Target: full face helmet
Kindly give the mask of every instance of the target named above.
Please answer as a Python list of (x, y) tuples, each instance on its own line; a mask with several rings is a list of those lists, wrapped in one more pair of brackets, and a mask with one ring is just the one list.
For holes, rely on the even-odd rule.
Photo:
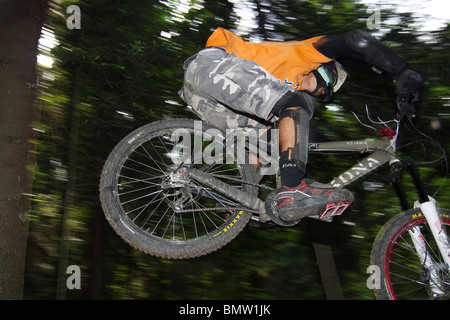
[[(347, 76), (347, 73), (339, 63), (333, 60), (332, 62), (324, 64), (317, 69), (313, 71), (314, 76), (316, 77), (317, 83), (316, 89), (311, 93), (314, 97), (316, 99), (322, 102), (326, 102), (331, 101), (333, 97), (333, 93), (337, 91), (342, 85), (344, 83)], [(324, 93), (317, 96), (317, 94), (321, 87), (324, 89)]]

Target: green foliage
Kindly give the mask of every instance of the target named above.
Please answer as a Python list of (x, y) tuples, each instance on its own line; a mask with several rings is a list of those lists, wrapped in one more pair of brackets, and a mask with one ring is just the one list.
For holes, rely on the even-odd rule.
[[(152, 1), (95, 0), (74, 2), (81, 7), (82, 26), (80, 30), (67, 30), (65, 9), (72, 1), (52, 2), (48, 25), (60, 43), (50, 52), (55, 62), (40, 82), (41, 123), (34, 125), (41, 132), (37, 141), (38, 163), (34, 171), (35, 177), (25, 297), (31, 299), (53, 299), (56, 295), (63, 232), (69, 232), (69, 263), (80, 265), (83, 275), (82, 290), (66, 292), (67, 299), (107, 298), (112, 299), (325, 299), (311, 241), (319, 241), (332, 246), (346, 299), (373, 299), (372, 293), (366, 288), (367, 268), (372, 240), (383, 223), (401, 209), (386, 178), (389, 172), (377, 172), (367, 180), (356, 183), (352, 188), (358, 199), (354, 209), (330, 225), (308, 220), (294, 228), (248, 229), (226, 248), (209, 256), (191, 261), (170, 261), (153, 258), (135, 251), (115, 235), (104, 219), (98, 200), (98, 179), (104, 161), (113, 147), (123, 136), (141, 125), (163, 118), (193, 117), (177, 94), (182, 85), (184, 60), (203, 47), (210, 33), (219, 26), (239, 31), (250, 40), (294, 40), (327, 33), (339, 33), (356, 28), (365, 28), (367, 16), (366, 7), (354, 1), (303, 1), (280, 0), (250, 1), (257, 26), (243, 28), (232, 1), (200, 0), (184, 1), (170, 0)], [(422, 74), (426, 80), (417, 125), (425, 134), (447, 146), (450, 138), (445, 134), (449, 124), (448, 100), (450, 89), (449, 76), (449, 28), (435, 32), (433, 41), (425, 42), (419, 39), (421, 35), (412, 25), (411, 15), (404, 14), (399, 25), (389, 27), (383, 39)], [(343, 60), (345, 67), (351, 76), (330, 108), (317, 105), (313, 127), (322, 134), (333, 139), (370, 137), (373, 133), (359, 124), (350, 111), (365, 119), (365, 105), (370, 109), (372, 118), (390, 119), (395, 112), (393, 84), (389, 77), (372, 73), (369, 66), (353, 61)], [(433, 192), (444, 183), (445, 166), (443, 161), (434, 162), (442, 153), (431, 143), (420, 144), (405, 131), (403, 152), (423, 162), (421, 172)], [(315, 179), (326, 182), (353, 161), (330, 157), (311, 159), (309, 171)], [(443, 207), (450, 207), (445, 184), (437, 197)], [(409, 195), (414, 198), (410, 180), (405, 180)], [(384, 10), (383, 20), (395, 14)]]

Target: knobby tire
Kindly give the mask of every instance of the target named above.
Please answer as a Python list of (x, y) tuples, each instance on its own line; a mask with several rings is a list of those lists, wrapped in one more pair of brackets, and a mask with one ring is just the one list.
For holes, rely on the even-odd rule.
[[(234, 202), (231, 198), (221, 195), (197, 182), (184, 178), (175, 183), (170, 178), (177, 170), (179, 163), (174, 163), (173, 158), (178, 159), (177, 155), (173, 155), (174, 146), (182, 144), (193, 148), (194, 141), (186, 140), (202, 137), (202, 151), (215, 140), (218, 130), (203, 123), (201, 133), (195, 125), (194, 120), (182, 119), (173, 119), (148, 124), (131, 133), (116, 145), (106, 161), (102, 172), (100, 184), (100, 198), (106, 218), (116, 233), (132, 246), (141, 251), (157, 257), (172, 259), (184, 259), (193, 258), (208, 254), (221, 248), (230, 242), (245, 228), (252, 214), (242, 210), (230, 210), (230, 206), (238, 208), (242, 206)], [(231, 181), (223, 180), (235, 186), (239, 192), (248, 192), (257, 195), (257, 188), (236, 181), (254, 181), (255, 172), (252, 166), (247, 164), (242, 165), (226, 163), (222, 164), (206, 164), (203, 159), (191, 159), (191, 165), (199, 169), (214, 173), (222, 179), (228, 174)], [(172, 141), (176, 132), (186, 132), (186, 136), (181, 140)], [(199, 157), (193, 153), (191, 157)]]
[[(429, 286), (430, 277), (414, 250), (414, 245), (411, 238), (407, 232), (413, 228), (419, 226), (427, 244), (427, 251), (431, 260), (436, 261), (436, 265), (443, 269), (438, 272), (444, 284), (443, 290), (447, 293), (440, 299), (449, 299), (450, 281), (449, 271), (441, 261), (441, 258), (434, 239), (431, 234), (427, 221), (419, 209), (410, 209), (395, 216), (388, 221), (381, 229), (374, 242), (371, 254), (371, 265), (377, 267), (380, 272), (378, 280), (378, 285), (374, 287), (375, 296), (379, 300), (421, 300), (433, 298)], [(438, 209), (439, 214), (443, 225), (448, 227), (450, 224), (450, 211), (445, 209)]]

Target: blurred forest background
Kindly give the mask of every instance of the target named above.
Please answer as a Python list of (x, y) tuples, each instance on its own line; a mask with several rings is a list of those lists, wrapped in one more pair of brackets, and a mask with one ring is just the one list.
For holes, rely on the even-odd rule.
[[(134, 250), (117, 236), (104, 219), (98, 196), (99, 175), (106, 158), (116, 143), (128, 133), (142, 125), (157, 120), (192, 116), (176, 93), (182, 86), (183, 71), (181, 65), (185, 59), (202, 48), (211, 32), (219, 26), (230, 29), (249, 40), (301, 40), (315, 35), (340, 33), (357, 28), (366, 29), (390, 46), (424, 77), (423, 96), (414, 126), (446, 148), (449, 144), (450, 107), (449, 27), (445, 24), (431, 31), (423, 28), (432, 17), (399, 10), (389, 2), (379, 1), (379, 25), (374, 24), (374, 11), (370, 11), (368, 2), (345, 0), (330, 1), (270, 0), (89, 0), (71, 1), (49, 0), (39, 47), (39, 78), (37, 83), (39, 120), (32, 125), (37, 135), (33, 142), (36, 164), (29, 168), (34, 176), (32, 192), (28, 196), (32, 200), (23, 295), (24, 299), (327, 299), (327, 294), (315, 255), (319, 247), (331, 249), (338, 277), (335, 297), (352, 300), (373, 299), (373, 293), (366, 286), (371, 245), (380, 227), (391, 217), (402, 210), (388, 179), (389, 169), (379, 171), (350, 187), (357, 195), (356, 207), (330, 224), (311, 220), (292, 228), (265, 228), (249, 227), (232, 243), (216, 253), (195, 260), (171, 261), (152, 257)], [(331, 105), (317, 105), (312, 127), (333, 139), (370, 137), (373, 132), (359, 124), (352, 111), (366, 123), (366, 104), (373, 118), (391, 119), (396, 111), (394, 86), (391, 77), (374, 73), (369, 66), (357, 61), (339, 60), (351, 75)], [(450, 208), (449, 187), (444, 182), (447, 173), (442, 151), (409, 125), (403, 131), (401, 152), (418, 159), (422, 176), (443, 207)], [(326, 182), (353, 161), (330, 158), (312, 158), (309, 170), (311, 178)], [(78, 265), (81, 271), (81, 289), (68, 290), (66, 286), (68, 265)], [(67, 27), (67, 21), (72, 13), (65, 10), (75, 3), (81, 11), (81, 29)], [(406, 187), (411, 200), (415, 197), (411, 181), (405, 176)]]

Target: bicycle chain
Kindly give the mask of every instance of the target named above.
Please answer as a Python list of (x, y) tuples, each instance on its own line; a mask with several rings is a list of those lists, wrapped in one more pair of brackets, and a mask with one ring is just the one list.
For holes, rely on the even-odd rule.
[(215, 208), (192, 209), (180, 210), (174, 210), (175, 212), (180, 213), (200, 212), (211, 211), (226, 211), (230, 210), (235, 211), (243, 211), (251, 213), (259, 214), (260, 212), (260, 210), (251, 209), (244, 207), (219, 207)]

